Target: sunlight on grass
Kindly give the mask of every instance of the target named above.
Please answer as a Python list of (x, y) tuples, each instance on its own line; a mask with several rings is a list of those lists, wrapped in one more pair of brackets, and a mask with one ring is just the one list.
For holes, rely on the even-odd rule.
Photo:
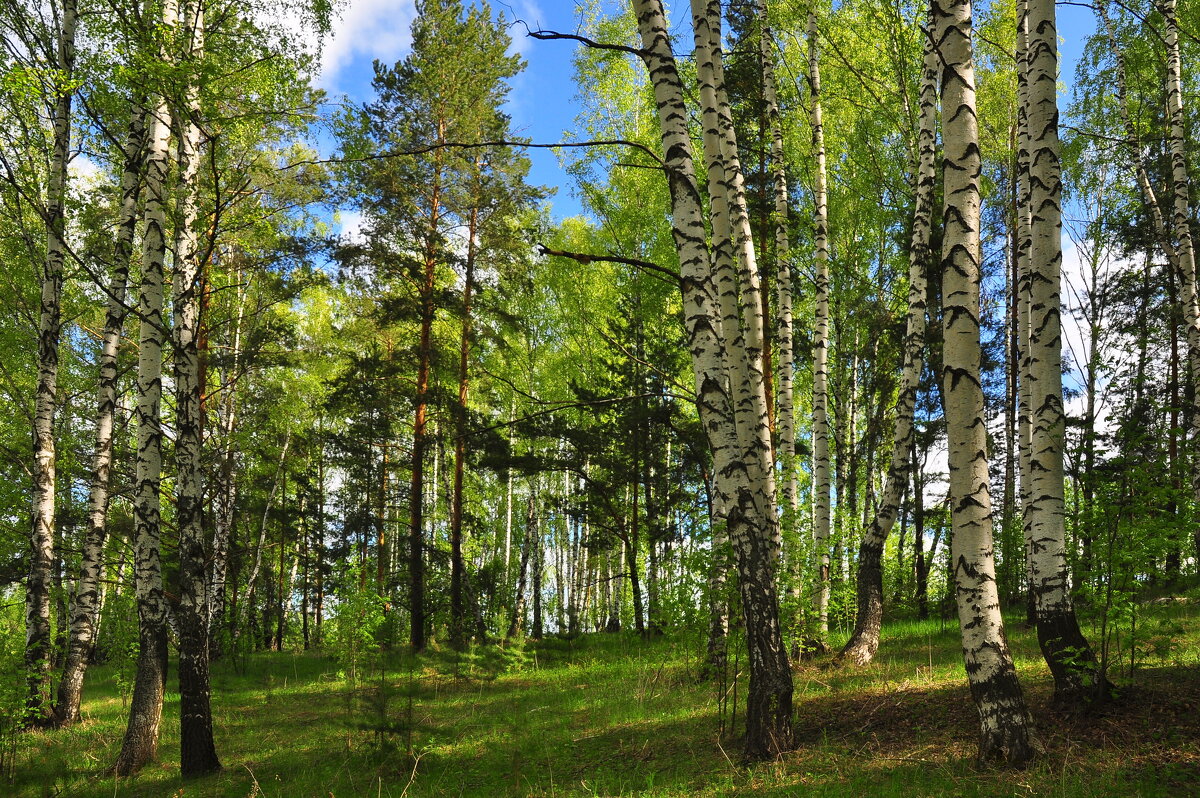
[(338, 677), (336, 663), (317, 654), (266, 654), (214, 666), (214, 707), (217, 741), (225, 771), (185, 785), (178, 778), (178, 695), (168, 693), (159, 760), (134, 779), (117, 782), (99, 775), (115, 758), (127, 714), (110, 668), (99, 666), (90, 671), (84, 722), (68, 730), (29, 733), (20, 739), (18, 774), (4, 795), (139, 796), (278, 796), (627, 795), (677, 796), (758, 795), (1065, 795), (1174, 795), (1200, 775), (1200, 726), (1195, 665), (1200, 654), (1200, 625), (1193, 610), (1183, 620), (1188, 633), (1167, 659), (1146, 661), (1130, 689), (1138, 698), (1110, 708), (1091, 720), (1047, 715), (1050, 681), (1032, 632), (1011, 621), (1008, 635), (1048, 753), (1026, 772), (975, 771), (972, 761), (976, 718), (962, 670), (956, 627), (940, 621), (888, 623), (877, 661), (864, 669), (829, 668), (826, 660), (800, 664), (794, 674), (799, 749), (780, 761), (747, 769), (737, 766), (746, 674), (738, 681), (738, 720), (725, 719), (726, 736), (719, 738), (718, 685), (696, 681), (699, 642), (668, 637), (643, 642), (620, 634), (529, 645), (529, 662), (518, 670), (473, 678), (448, 652), (435, 652), (410, 669), (397, 659), (354, 683)]

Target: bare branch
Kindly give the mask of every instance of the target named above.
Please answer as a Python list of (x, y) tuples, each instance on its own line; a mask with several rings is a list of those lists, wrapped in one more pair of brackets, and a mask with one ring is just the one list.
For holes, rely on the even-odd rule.
[(441, 149), (473, 149), (493, 147), (514, 147), (534, 149), (572, 148), (598, 146), (627, 146), (640, 150), (665, 168), (665, 163), (652, 149), (640, 143), (621, 139), (611, 139), (576, 142), (534, 143), (521, 141), (499, 140), (476, 142), (444, 142), (431, 144), (404, 150), (394, 150), (357, 157), (346, 158), (307, 159), (294, 162), (279, 168), (282, 171), (308, 165), (357, 163), (425, 154)]
[(540, 255), (547, 256), (563, 257), (574, 260), (586, 266), (593, 262), (604, 262), (617, 263), (655, 272), (668, 276), (677, 282), (680, 278), (679, 273), (671, 269), (652, 262), (639, 259), (623, 257), (611, 254), (601, 255), (580, 253), (550, 249), (543, 244), (538, 243), (538, 251)]

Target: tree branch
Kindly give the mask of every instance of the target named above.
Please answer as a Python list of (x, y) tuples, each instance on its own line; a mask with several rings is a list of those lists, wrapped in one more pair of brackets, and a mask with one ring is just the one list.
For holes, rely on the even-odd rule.
[(358, 163), (392, 158), (425, 154), (441, 149), (472, 149), (508, 146), (535, 149), (546, 149), (603, 146), (627, 146), (640, 150), (665, 169), (665, 161), (650, 148), (637, 142), (619, 139), (608, 139), (577, 142), (535, 143), (521, 141), (499, 140), (476, 142), (443, 142), (426, 145), (404, 150), (394, 150), (357, 157), (344, 158), (307, 159), (294, 162), (279, 168), (283, 171), (308, 165)]
[(579, 42), (592, 49), (608, 50), (628, 53), (643, 59), (647, 54), (645, 50), (624, 45), (599, 42), (583, 36), (539, 29), (532, 31), (522, 19), (521, 23), (526, 27), (527, 36), (541, 40), (567, 40)]
[(580, 253), (550, 249), (540, 242), (537, 246), (540, 255), (562, 257), (574, 260), (586, 266), (593, 262), (607, 262), (628, 265), (666, 275), (678, 283), (681, 274), (671, 269), (649, 261), (612, 255), (600, 255)]

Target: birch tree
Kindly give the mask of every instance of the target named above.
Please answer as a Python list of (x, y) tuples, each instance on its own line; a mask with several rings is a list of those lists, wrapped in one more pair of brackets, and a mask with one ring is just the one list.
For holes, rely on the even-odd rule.
[[(1193, 385), (1200, 385), (1200, 287), (1197, 282), (1195, 245), (1193, 236), (1190, 201), (1191, 183), (1187, 160), (1187, 137), (1182, 80), (1182, 63), (1180, 45), (1180, 29), (1176, 0), (1162, 0), (1157, 5), (1164, 22), (1164, 43), (1167, 58), (1165, 88), (1169, 129), (1168, 134), (1172, 186), (1171, 229), (1174, 236), (1175, 268), (1187, 331), (1188, 357)], [(1193, 390), (1193, 405), (1190, 409), (1190, 426), (1194, 442), (1200, 439), (1200, 391)], [(1200, 457), (1193, 453), (1192, 470), (1193, 499), (1200, 503)], [(1197, 556), (1200, 557), (1200, 533), (1194, 533), (1197, 546)]]
[(821, 96), (818, 27), (816, 12), (810, 10), (807, 23), (808, 53), (808, 78), (814, 166), (814, 201), (815, 305), (813, 352), (813, 424), (812, 428), (814, 537), (818, 584), (816, 609), (821, 648), (825, 648), (824, 637), (828, 632), (828, 609), (830, 596), (831, 474), (830, 454), (829, 395), (828, 383), (830, 322), (827, 172)]
[[(50, 7), (50, 24), (40, 31), (37, 22), (22, 21), (17, 28), (26, 34), (10, 47), (25, 48), (30, 58), (42, 61), (44, 87), (52, 131), (44, 206), (39, 209), (45, 225), (46, 244), (42, 267), (37, 352), (37, 381), (32, 422), (33, 459), (32, 525), (29, 554), (29, 572), (25, 596), (26, 637), (25, 658), (29, 691), (29, 709), (34, 723), (47, 724), (55, 720), (51, 695), (52, 663), (50, 587), (54, 557), (56, 485), (55, 417), (58, 403), (58, 375), (64, 262), (67, 257), (66, 233), (68, 174), (70, 158), (78, 15), (77, 0), (64, 0)], [(13, 15), (23, 15), (24, 9), (11, 9)]]
[(918, 160), (914, 169), (915, 204), (909, 256), (908, 305), (906, 324), (904, 370), (896, 408), (892, 454), (880, 505), (860, 544), (857, 577), (857, 615), (855, 628), (850, 639), (837, 658), (860, 666), (871, 662), (878, 648), (882, 617), (883, 597), (882, 560), (885, 542), (896, 519), (908, 482), (910, 467), (915, 405), (924, 361), (926, 314), (926, 269), (929, 257), (935, 182), (938, 59), (930, 29), (924, 31), (925, 48), (919, 105)]
[[(137, 316), (139, 320), (137, 394), (134, 416), (137, 429), (134, 510), (134, 567), (139, 633), (137, 667), (125, 736), (113, 770), (120, 777), (134, 773), (156, 756), (161, 719), (167, 666), (167, 610), (163, 588), (161, 553), (160, 487), (162, 476), (162, 423), (161, 419), (162, 359), (165, 326), (163, 317), (169, 159), (171, 116), (168, 97), (160, 92), (155, 98), (148, 128), (145, 188), (145, 219)], [(163, 26), (170, 32), (178, 26), (178, 7), (170, 0), (163, 5)]]
[(935, 1), (931, 3), (932, 26), (941, 62), (941, 101), (944, 150), (943, 187), (943, 217), (945, 221), (942, 255), (944, 349), (942, 379), (949, 446), (950, 496), (953, 531), (951, 561), (966, 670), (981, 722), (978, 756), (981, 762), (996, 759), (1019, 766), (1033, 757), (1025, 702), (1004, 633), (993, 559), (990, 495), (983, 394), (980, 379), (979, 281), (980, 277), (980, 159), (976, 110), (970, 0)]
[[(713, 455), (715, 490), (721, 495), (717, 506), (724, 507), (738, 575), (752, 668), (748, 695), (744, 755), (748, 759), (768, 759), (793, 746), (791, 715), (792, 682), (779, 624), (778, 601), (774, 583), (775, 500), (773, 483), (761, 477), (771, 471), (760, 464), (770, 451), (747, 443), (761, 441), (756, 423), (765, 424), (765, 396), (759, 367), (757, 383), (753, 381), (745, 339), (724, 337), (722, 294), (738, 290), (736, 284), (718, 284), (716, 268), (708, 250), (701, 195), (694, 167), (682, 81), (675, 63), (661, 0), (632, 0), (643, 47), (636, 52), (646, 64), (655, 94), (670, 192), (672, 229), (680, 262), (680, 284), (683, 295), (685, 326), (694, 369), (697, 403)], [(705, 51), (720, 34), (719, 5), (693, 0), (693, 22), (708, 29), (696, 32), (697, 57), (702, 93), (710, 94), (704, 84), (714, 82), (716, 53)], [(751, 404), (740, 406), (727, 385), (743, 392), (749, 381)], [(706, 152), (721, 131), (705, 124)], [(755, 294), (752, 303), (762, 309)]]
[(66, 724), (78, 721), (85, 674), (94, 649), (100, 603), (104, 548), (108, 529), (107, 518), (110, 496), (110, 478), (113, 456), (113, 433), (118, 393), (118, 353), (127, 312), (126, 298), (139, 209), (145, 154), (147, 113), (138, 102), (130, 107), (131, 120), (124, 151), (120, 188), (119, 216), (116, 227), (108, 294), (107, 311), (102, 337), (97, 384), (95, 442), (88, 499), (88, 520), (78, 579), (76, 584), (68, 651), (57, 695), (56, 713), (60, 723)]
[(1018, 11), (1028, 13), (1028, 21), (1017, 21), (1029, 41), (1025, 59), (1029, 146), (1029, 217), (1031, 221), (1031, 241), (1027, 287), (1029, 306), (1028, 361), (1030, 423), (1030, 490), (1026, 507), (1026, 548), (1037, 623), (1039, 644), (1055, 679), (1055, 700), (1067, 707), (1096, 695), (1101, 685), (1095, 656), (1081, 632), (1072, 605), (1066, 553), (1063, 456), (1065, 425), (1062, 390), (1062, 345), (1060, 301), (1062, 251), (1061, 198), (1061, 147), (1058, 135), (1057, 81), (1058, 67), (1054, 0), (1023, 0)]
[[(796, 457), (796, 431), (794, 397), (793, 273), (789, 220), (789, 193), (786, 170), (783, 130), (776, 83), (775, 44), (770, 23), (767, 0), (758, 0), (756, 9), (760, 25), (758, 41), (762, 72), (762, 89), (771, 144), (770, 153), (770, 168), (773, 191), (772, 219), (775, 248), (775, 288), (776, 306), (775, 349), (778, 358), (777, 427), (779, 458), (782, 468), (782, 491), (783, 525), (794, 533), (799, 507), (799, 490)], [(795, 565), (799, 565), (800, 552), (792, 552), (787, 555)]]
[[(181, 772), (185, 779), (220, 769), (214, 745), (210, 702), (205, 535), (202, 523), (203, 494), (201, 452), (203, 443), (202, 392), (198, 339), (200, 335), (200, 297), (204, 280), (198, 231), (198, 172), (201, 155), (201, 111), (197, 73), (189, 76), (181, 108), (176, 111), (178, 178), (175, 229), (175, 255), (173, 279), (173, 352), (176, 422), (175, 459), (177, 468), (175, 514), (180, 539), (179, 664)], [(193, 73), (203, 60), (205, 43), (205, 0), (189, 0), (183, 14), (185, 64)]]

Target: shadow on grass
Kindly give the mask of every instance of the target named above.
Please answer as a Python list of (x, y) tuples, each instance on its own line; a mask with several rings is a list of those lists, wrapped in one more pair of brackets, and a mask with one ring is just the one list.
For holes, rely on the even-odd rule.
[[(1187, 795), (1200, 783), (1200, 673), (1192, 666), (1147, 668), (1115, 704), (1089, 715), (1057, 715), (1049, 710), (1050, 685), (1043, 668), (1021, 671), (1046, 754), (1033, 768), (1018, 774), (975, 769), (972, 760), (978, 723), (958, 658), (957, 630), (940, 631), (909, 627), (886, 631), (879, 662), (859, 672), (807, 666), (796, 672), (798, 749), (778, 762), (740, 769), (737, 740), (717, 738), (716, 685), (696, 683), (679, 640), (645, 642), (604, 636), (530, 646), (529, 663), (518, 672), (482, 679), (454, 678), (454, 655), (439, 651), (412, 661), (400, 657), (353, 688), (338, 678), (336, 662), (316, 655), (258, 654), (238, 669), (221, 662), (213, 673), (217, 744), (225, 771), (187, 784), (178, 779), (178, 695), (168, 693), (159, 762), (120, 784), (96, 775), (116, 757), (126, 717), (110, 671), (97, 667), (89, 677), (85, 722), (76, 728), (25, 736), (17, 781), (6, 795), (33, 796), (256, 796), (613, 795), (1031, 795)], [(1013, 648), (1028, 648), (1030, 635), (1017, 630)]]

